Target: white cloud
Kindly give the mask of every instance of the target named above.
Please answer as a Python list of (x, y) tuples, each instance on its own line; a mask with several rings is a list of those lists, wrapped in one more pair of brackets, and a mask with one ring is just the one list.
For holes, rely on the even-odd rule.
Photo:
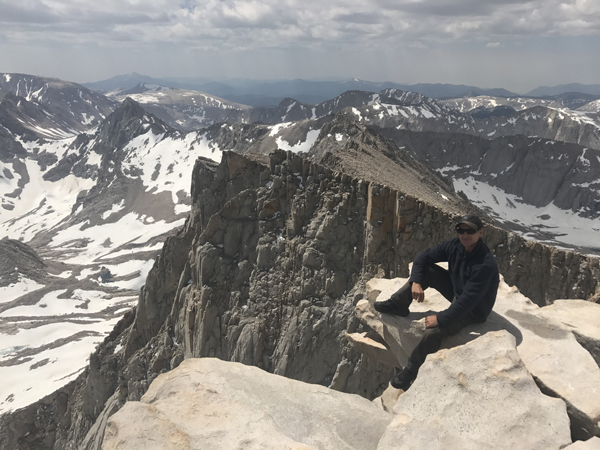
[(351, 42), (392, 42), (396, 39), (424, 42), (432, 40), (469, 39), (483, 39), (494, 42), (493, 36), (576, 34), (597, 34), (600, 27), (600, 3), (590, 0), (563, 1), (559, 0), (509, 1), (451, 0), (440, 2), (436, 0), (419, 1), (393, 0), (367, 1), (337, 0), (325, 4), (312, 0), (222, 0), (189, 0), (184, 2), (168, 0), (132, 1), (106, 0), (98, 3), (85, 0), (34, 0), (18, 1), (10, 0), (0, 3), (1, 34), (9, 38), (64, 40), (71, 35), (78, 41), (96, 42), (100, 38), (107, 40), (153, 42), (179, 42), (209, 40), (221, 41), (223, 46), (263, 47), (285, 44), (306, 45), (321, 41), (336, 41), (341, 45)]
[[(473, 83), (460, 77), (475, 72), (459, 69), (470, 65), (474, 49), (498, 48), (498, 52), (486, 52), (500, 58), (500, 50), (526, 52), (536, 55), (536, 64), (545, 64), (538, 47), (546, 41), (574, 38), (587, 39), (587, 49), (600, 48), (600, 2), (593, 0), (334, 0), (325, 3), (321, 0), (105, 0), (99, 3), (85, 0), (5, 0), (0, 3), (0, 56), (3, 62), (3, 71), (31, 71), (35, 66), (43, 74), (58, 76), (69, 70), (84, 82), (131, 71), (146, 72), (155, 76), (178, 75), (281, 77), (357, 76), (408, 82), (417, 61), (423, 68), (417, 82), (436, 76), (449, 78), (428, 81)], [(585, 58), (585, 51), (577, 65), (582, 68), (598, 57), (596, 50)], [(554, 45), (555, 60), (563, 57)], [(370, 75), (376, 70), (371, 65), (378, 65), (380, 76)], [(572, 49), (563, 49), (564, 55), (571, 57)], [(448, 61), (455, 61), (456, 67), (448, 67)], [(508, 69), (508, 59), (500, 65)], [(484, 84), (498, 84), (494, 79)], [(525, 61), (534, 59), (520, 56)]]

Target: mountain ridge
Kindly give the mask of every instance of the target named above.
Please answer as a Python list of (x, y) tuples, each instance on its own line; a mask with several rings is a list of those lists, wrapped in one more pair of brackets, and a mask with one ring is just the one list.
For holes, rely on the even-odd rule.
[[(117, 89), (130, 89), (140, 82), (144, 82), (169, 87), (202, 91), (211, 94), (239, 103), (248, 104), (253, 107), (262, 106), (271, 106), (278, 103), (285, 97), (290, 97), (309, 104), (319, 103), (335, 97), (348, 90), (355, 90), (378, 91), (389, 88), (413, 91), (435, 98), (455, 97), (472, 92), (483, 94), (506, 96), (515, 96), (516, 94), (500, 88), (484, 89), (474, 86), (445, 84), (439, 83), (423, 83), (411, 85), (393, 82), (374, 82), (356, 79), (352, 79), (341, 81), (319, 81), (298, 79), (265, 81), (255, 80), (230, 80), (235, 82), (230, 84), (226, 81), (209, 81), (203, 78), (182, 80), (178, 79), (156, 78), (135, 74), (117, 76), (110, 79), (89, 83), (83, 83), (84, 86), (104, 92), (108, 92)], [(258, 101), (244, 102), (244, 98), (258, 98)]]

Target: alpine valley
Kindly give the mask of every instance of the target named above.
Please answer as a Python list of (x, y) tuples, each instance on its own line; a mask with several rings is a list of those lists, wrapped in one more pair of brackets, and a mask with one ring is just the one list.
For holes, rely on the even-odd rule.
[(451, 235), (453, 217), (471, 212), (481, 215), (490, 226), (488, 235), (505, 281), (542, 307), (560, 298), (599, 301), (600, 222), (600, 95), (569, 92), (537, 97), (521, 96), (503, 90), (485, 91), (471, 87), (459, 97), (432, 98), (420, 93), (442, 91), (441, 86), (419, 85), (413, 91), (381, 85), (379, 90), (354, 89), (377, 86), (356, 80), (336, 97), (309, 104), (285, 96), (276, 107), (243, 105), (244, 95), (218, 96), (181, 84), (161, 84), (152, 79), (96, 91), (72, 82), (14, 73), (0, 75), (0, 380), (0, 436), (1, 449), (99, 449), (107, 418), (129, 400), (139, 400), (156, 376), (178, 366), (185, 358), (210, 356), (251, 365), (292, 378), (374, 398), (381, 393), (392, 369), (362, 356), (343, 336), (363, 328), (352, 313), (371, 277), (404, 277), (415, 254)]

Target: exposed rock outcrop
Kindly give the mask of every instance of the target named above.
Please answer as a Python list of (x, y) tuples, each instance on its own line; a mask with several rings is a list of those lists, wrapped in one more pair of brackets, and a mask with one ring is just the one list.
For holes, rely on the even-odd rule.
[(600, 449), (600, 438), (594, 437), (586, 441), (578, 441), (564, 448), (564, 450), (596, 450)]
[(428, 358), (411, 390), (394, 402), (393, 415), (360, 397), (266, 373), (258, 368), (211, 358), (188, 359), (177, 368), (156, 378), (140, 401), (129, 402), (108, 420), (102, 449), (137, 448), (164, 450), (181, 448), (200, 449), (247, 448), (274, 449), (419, 449), (485, 449), (557, 450), (571, 443), (565, 404), (562, 400), (542, 395), (517, 353), (515, 338), (505, 331), (489, 333), (463, 346), (442, 351)]
[[(376, 183), (338, 173), (288, 152), (272, 153), (268, 167), (239, 154), (226, 152), (216, 171), (201, 160), (195, 166), (192, 183), (192, 212), (180, 234), (168, 239), (143, 288), (135, 315), (122, 323), (91, 357), (89, 368), (65, 394), (64, 409), (34, 404), (22, 411), (2, 416), (1, 449), (74, 449), (97, 449), (107, 416), (129, 400), (139, 400), (157, 376), (178, 366), (186, 358), (207, 356), (253, 365), (274, 373), (372, 398), (380, 394), (393, 374), (393, 368), (363, 356), (350, 345), (344, 334), (364, 331), (353, 313), (355, 304), (365, 296), (365, 282), (376, 276), (394, 277), (404, 275), (416, 253), (452, 235), (453, 214), (430, 206), (417, 198)], [(597, 294), (598, 262), (590, 258), (529, 242), (491, 226), (485, 235), (508, 282), (516, 285), (540, 305), (556, 298), (589, 298)], [(24, 418), (28, 420), (17, 429), (11, 423)], [(44, 440), (51, 432), (53, 439)]]
[(428, 356), (410, 390), (400, 397), (394, 408), (395, 416), (379, 443), (378, 450), (404, 449), (413, 450), (519, 449), (557, 450), (570, 443), (569, 428), (564, 402), (542, 395), (516, 352), (514, 337), (505, 331), (489, 333), (465, 345)]
[(0, 104), (0, 122), (10, 130), (29, 140), (34, 140), (40, 138), (63, 138), (78, 132), (84, 132), (94, 127), (116, 107), (115, 102), (102, 95), (75, 83), (62, 81), (57, 79), (21, 74), (4, 74), (0, 78), (0, 90), (13, 105), (5, 104)]
[(572, 331), (577, 340), (592, 356), (600, 367), (600, 328), (598, 325), (600, 322), (600, 307), (596, 304), (581, 300), (556, 300), (552, 304), (541, 309), (539, 314), (545, 317), (560, 322), (568, 329)]
[(147, 450), (161, 450), (181, 448), (198, 449), (222, 449), (245, 448), (268, 449), (376, 449), (378, 442), (392, 416), (360, 396), (341, 393), (321, 386), (299, 382), (238, 363), (231, 363), (212, 358), (187, 359), (176, 369), (157, 378), (139, 402), (127, 402), (123, 408), (109, 419), (102, 450), (143, 448)]
[[(447, 339), (442, 345), (452, 347), (497, 330), (506, 330), (514, 336), (519, 354), (525, 366), (545, 393), (562, 399), (566, 402), (571, 422), (572, 434), (577, 439), (587, 439), (595, 435), (600, 437), (600, 393), (596, 391), (600, 383), (600, 368), (587, 350), (580, 345), (568, 328), (544, 314), (545, 308), (539, 308), (522, 295), (518, 290), (501, 282), (494, 310), (485, 323), (468, 326), (455, 336)], [(448, 308), (448, 301), (434, 289), (427, 290), (424, 303), (413, 302), (410, 308), (411, 312), (406, 318), (377, 313), (371, 308), (373, 301), (388, 299), (407, 279), (388, 280), (374, 279), (367, 284), (367, 300), (361, 300), (356, 307), (357, 316), (371, 328), (379, 333), (401, 366), (405, 365), (410, 354), (424, 333), (424, 317)], [(592, 309), (590, 316), (579, 316), (577, 321), (583, 325), (589, 317), (600, 312), (600, 305), (587, 302)]]
[(46, 276), (46, 265), (33, 249), (20, 241), (5, 238), (0, 240), (0, 288), (17, 282), (20, 274), (32, 280), (38, 280)]

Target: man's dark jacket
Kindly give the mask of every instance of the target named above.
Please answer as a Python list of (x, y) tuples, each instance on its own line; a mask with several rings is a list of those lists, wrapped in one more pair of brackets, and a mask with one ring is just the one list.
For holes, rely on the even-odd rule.
[(447, 261), (451, 282), (454, 290), (455, 298), (447, 309), (437, 314), (437, 319), (440, 326), (444, 327), (466, 314), (470, 312), (479, 323), (486, 320), (494, 305), (499, 284), (499, 274), (497, 264), (488, 247), (479, 239), (477, 245), (471, 252), (467, 252), (458, 237), (444, 242), (421, 253), (415, 259), (409, 281), (422, 284), (424, 272), (427, 266), (439, 262)]

